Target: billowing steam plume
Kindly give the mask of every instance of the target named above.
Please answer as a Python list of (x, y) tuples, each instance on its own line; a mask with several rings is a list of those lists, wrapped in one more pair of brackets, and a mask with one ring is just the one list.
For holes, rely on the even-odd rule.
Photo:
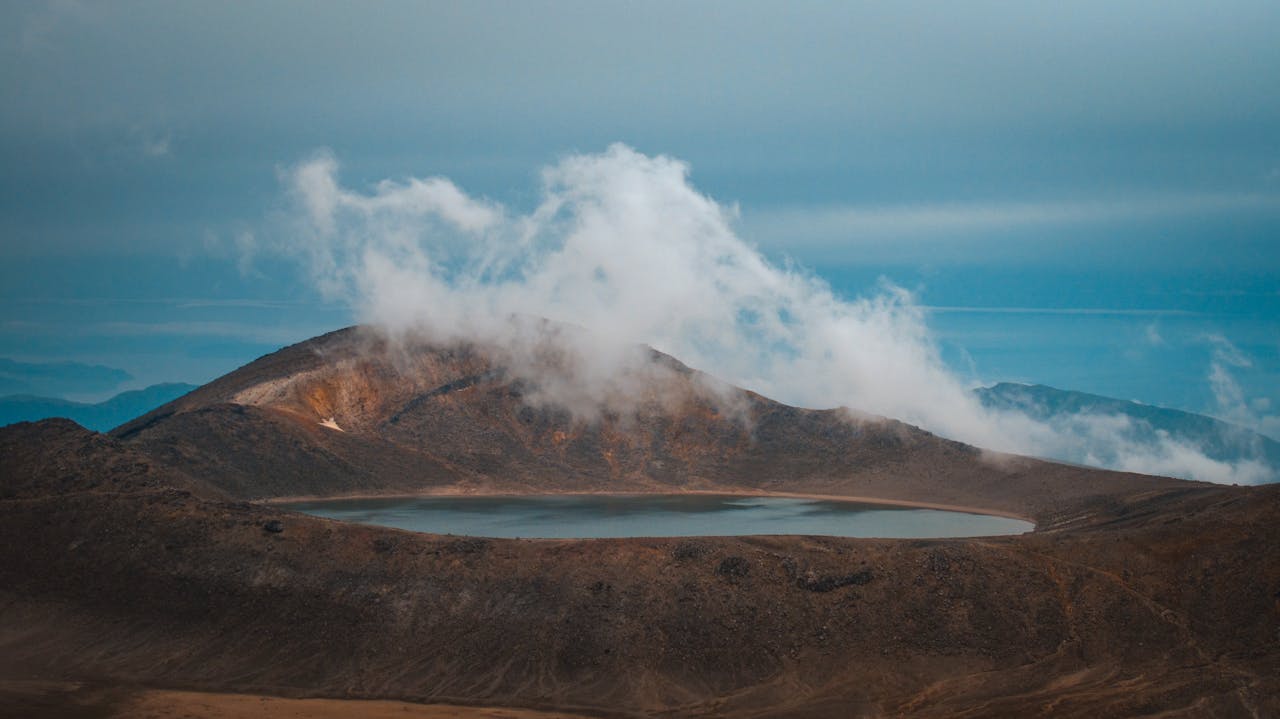
[(775, 266), (733, 232), (733, 213), (691, 187), (686, 164), (664, 156), (649, 157), (617, 143), (601, 154), (572, 156), (543, 171), (541, 202), (528, 214), (517, 214), (495, 203), (470, 197), (445, 178), (384, 181), (364, 192), (344, 188), (338, 181), (338, 162), (323, 153), (288, 170), (284, 176), (296, 210), (282, 251), (305, 259), (323, 292), (350, 302), (362, 320), (396, 333), (423, 333), (436, 339), (481, 341), (506, 348), (508, 359), (536, 373), (534, 340), (511, 317), (544, 317), (589, 328), (591, 334), (568, 333), (574, 362), (572, 378), (540, 377), (541, 401), (555, 402), (589, 418), (593, 407), (623, 401), (639, 388), (629, 385), (646, 371), (633, 342), (644, 342), (724, 380), (791, 404), (810, 407), (845, 406), (910, 422), (951, 438), (998, 450), (1050, 456), (1072, 442), (1088, 448), (1093, 461), (1113, 467), (1224, 481), (1257, 481), (1253, 468), (1211, 461), (1192, 447), (1127, 446), (1112, 418), (1080, 416), (1069, 422), (1042, 423), (1019, 413), (987, 410), (941, 360), (922, 311), (908, 291), (886, 283), (853, 302), (836, 296), (824, 281), (797, 268)]

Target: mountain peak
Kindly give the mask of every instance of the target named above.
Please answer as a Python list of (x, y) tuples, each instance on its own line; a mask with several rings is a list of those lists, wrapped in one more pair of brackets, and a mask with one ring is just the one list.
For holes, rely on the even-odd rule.
[[(1110, 473), (985, 452), (899, 422), (846, 409), (812, 410), (789, 406), (722, 382), (643, 345), (609, 346), (581, 330), (547, 323), (513, 341), (444, 341), (392, 335), (370, 328), (347, 328), (269, 354), (113, 431), (113, 436), (156, 454), (230, 493), (246, 497), (459, 491), (619, 491), (756, 490), (852, 494), (865, 497), (977, 506), (1028, 516), (1045, 514), (1067, 497), (1087, 496), (1117, 482), (1136, 487), (1169, 487), (1177, 481)], [(1071, 481), (1045, 481), (1070, 474)]]

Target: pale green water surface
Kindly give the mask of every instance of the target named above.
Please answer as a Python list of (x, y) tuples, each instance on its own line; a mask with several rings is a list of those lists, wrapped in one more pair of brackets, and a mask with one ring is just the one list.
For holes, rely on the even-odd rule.
[(591, 538), (764, 535), (811, 535), (892, 538), (937, 538), (1020, 534), (1035, 528), (1030, 522), (1009, 518), (952, 511), (896, 507), (820, 499), (726, 495), (552, 495), (546, 496), (440, 497), (353, 499), (290, 503), (282, 506), (309, 514), (341, 520), (432, 533), (501, 538)]

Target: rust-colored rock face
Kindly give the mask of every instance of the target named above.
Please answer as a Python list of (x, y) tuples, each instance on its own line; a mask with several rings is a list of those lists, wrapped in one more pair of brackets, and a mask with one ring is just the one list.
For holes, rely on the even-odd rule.
[(597, 411), (583, 414), (580, 393), (547, 390), (562, 383), (575, 364), (572, 355), (534, 346), (535, 360), (470, 345), (443, 346), (406, 340), (392, 342), (370, 330), (353, 328), (280, 350), (112, 432), (120, 440), (158, 455), (215, 486), (243, 498), (440, 491), (628, 491), (759, 490), (821, 493), (975, 506), (1049, 520), (1071, 504), (1088, 497), (1181, 486), (1172, 480), (1083, 469), (1014, 457), (994, 457), (902, 423), (845, 410), (800, 410), (719, 382), (651, 349), (636, 348), (627, 375), (628, 402), (614, 403), (609, 385), (596, 386)]
[[(573, 371), (572, 358), (542, 357), (543, 368), (483, 347), (388, 342), (374, 333), (346, 330), (276, 352), (104, 437), (60, 420), (0, 429), (0, 704), (34, 716), (105, 715), (159, 702), (130, 698), (136, 687), (518, 707), (603, 716), (1274, 716), (1280, 710), (1280, 487), (1234, 488), (1099, 471), (984, 453), (896, 422), (835, 411), (801, 410), (722, 385), (656, 352), (625, 385), (628, 402), (615, 406), (602, 384), (604, 409), (587, 413), (572, 390), (565, 406), (549, 398)], [(792, 537), (530, 541), (447, 537), (340, 523), (292, 513), (255, 500), (285, 496), (434, 492), (686, 491), (699, 489), (820, 493), (981, 507), (1035, 518), (1038, 531), (1018, 537), (901, 541)], [(89, 687), (41, 694), (38, 686)]]

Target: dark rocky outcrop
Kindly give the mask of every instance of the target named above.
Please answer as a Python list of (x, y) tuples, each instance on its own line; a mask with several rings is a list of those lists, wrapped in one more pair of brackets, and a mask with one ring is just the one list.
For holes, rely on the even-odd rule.
[(750, 561), (743, 557), (737, 556), (730, 556), (722, 560), (716, 567), (716, 574), (728, 577), (744, 577), (749, 574), (751, 567)]
[(828, 592), (845, 586), (860, 586), (869, 583), (873, 577), (872, 571), (864, 569), (859, 571), (845, 574), (824, 574), (820, 575), (813, 572), (808, 572), (804, 575), (796, 578), (796, 585), (802, 589), (814, 592)]

